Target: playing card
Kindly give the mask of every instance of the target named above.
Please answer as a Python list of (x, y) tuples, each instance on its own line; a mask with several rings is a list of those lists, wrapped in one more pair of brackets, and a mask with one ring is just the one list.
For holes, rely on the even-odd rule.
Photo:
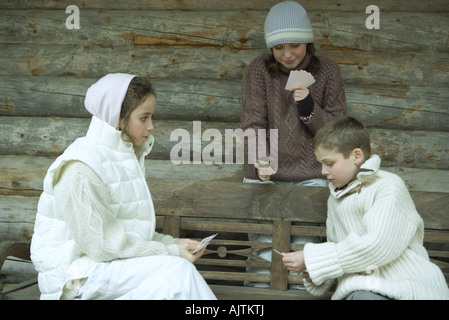
[(217, 233), (202, 239), (202, 240), (200, 244), (195, 250), (191, 251), (191, 254), (195, 254), (197, 252), (201, 250), (208, 245), (211, 240), (217, 235), (219, 234)]
[(295, 87), (299, 85), (302, 85), (303, 87), (307, 87), (314, 83), (315, 81), (314, 77), (308, 72), (303, 70), (297, 71), (298, 70), (294, 70), (292, 71), (291, 71), (285, 88), (286, 90), (290, 90)]

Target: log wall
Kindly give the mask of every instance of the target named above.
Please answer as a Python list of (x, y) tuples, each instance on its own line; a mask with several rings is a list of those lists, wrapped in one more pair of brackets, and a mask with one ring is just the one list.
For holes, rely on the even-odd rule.
[[(222, 131), (239, 128), (240, 112), (240, 86), (244, 70), (251, 60), (266, 51), (263, 33), (264, 19), (270, 7), (280, 1), (270, 0), (192, 0), (116, 1), (108, 0), (64, 1), (0, 0), (0, 198), (0, 216), (3, 221), (11, 213), (9, 196), (37, 197), (41, 191), (46, 168), (73, 140), (85, 134), (91, 117), (82, 105), (87, 88), (106, 73), (125, 72), (147, 77), (154, 83), (157, 94), (155, 145), (146, 162), (148, 179), (163, 178), (242, 181), (241, 164), (175, 165), (170, 161), (170, 150), (178, 142), (169, 140), (174, 129), (183, 128), (192, 133), (193, 121), (201, 121), (202, 132), (211, 127)], [(420, 1), (397, 0), (361, 1), (298, 0), (309, 13), (315, 34), (317, 54), (331, 58), (339, 64), (345, 85), (349, 114), (361, 120), (371, 131), (374, 151), (382, 157), (384, 168), (402, 176), (412, 191), (448, 192), (449, 164), (449, 6), (448, 0)], [(366, 29), (365, 22), (369, 15), (364, 10), (373, 3), (380, 9), (380, 29)], [(68, 5), (78, 5), (80, 12), (80, 29), (67, 29), (65, 23), (70, 14), (64, 11)], [(211, 141), (202, 141), (203, 147)]]

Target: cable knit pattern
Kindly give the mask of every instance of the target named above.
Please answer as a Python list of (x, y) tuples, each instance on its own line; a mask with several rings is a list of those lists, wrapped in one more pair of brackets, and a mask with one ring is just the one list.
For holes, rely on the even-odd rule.
[(179, 256), (179, 247), (174, 242), (173, 237), (155, 232), (150, 242), (143, 237), (133, 235), (126, 231), (123, 224), (110, 213), (115, 211), (110, 206), (114, 202), (107, 186), (90, 167), (79, 161), (71, 161), (64, 167), (61, 179), (55, 186), (55, 195), (64, 214), (68, 230), (77, 245), (78, 250), (86, 255), (94, 261), (110, 261), (118, 259), (152, 255), (172, 255)]
[[(255, 58), (247, 68), (242, 83), (242, 95), (241, 126), (242, 130), (253, 129), (263, 129), (267, 130), (266, 151), (270, 148), (269, 129), (278, 129), (278, 172), (270, 179), (276, 181), (298, 181), (321, 177), (321, 167), (316, 160), (312, 147), (313, 136), (325, 123), (337, 116), (345, 114), (347, 109), (343, 83), (338, 65), (326, 58), (320, 57), (320, 68), (314, 75), (316, 82), (309, 87), (310, 92), (314, 102), (314, 113), (309, 121), (301, 121), (298, 106), (294, 102), (292, 92), (285, 90), (285, 86), (289, 76), (290, 70), (280, 65), (279, 71), (270, 74), (266, 66), (266, 61), (271, 55)], [(244, 167), (244, 177), (251, 179), (257, 179), (253, 164), (249, 164), (246, 155)], [(311, 60), (311, 55), (307, 54), (301, 63), (295, 70), (307, 70)], [(244, 146), (247, 150), (247, 140)]]
[(319, 244), (305, 244), (304, 253), (306, 266), (313, 283), (305, 283), (307, 290), (315, 295), (322, 295), (328, 290), (334, 279), (338, 279), (337, 289), (332, 298), (343, 299), (352, 292), (358, 290), (373, 291), (394, 299), (449, 299), (449, 291), (443, 275), (439, 267), (430, 262), (427, 252), (423, 245), (424, 230), (423, 221), (416, 209), (404, 182), (397, 175), (380, 170), (380, 158), (375, 154), (362, 166), (362, 170), (358, 175), (358, 179), (342, 190), (336, 190), (333, 184), (329, 186), (331, 193), (328, 203), (327, 236), (328, 242)]

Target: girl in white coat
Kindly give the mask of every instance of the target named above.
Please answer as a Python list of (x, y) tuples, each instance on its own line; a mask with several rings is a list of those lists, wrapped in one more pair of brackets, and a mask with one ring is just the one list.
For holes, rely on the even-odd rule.
[(193, 264), (203, 254), (204, 250), (192, 255), (190, 251), (198, 246), (200, 242), (187, 239), (178, 239), (155, 232), (156, 221), (152, 198), (145, 179), (144, 157), (151, 151), (154, 139), (150, 132), (154, 129), (152, 118), (156, 105), (156, 97), (152, 85), (146, 79), (126, 74), (109, 74), (90, 87), (86, 93), (85, 107), (93, 116), (86, 136), (78, 139), (51, 165), (44, 180), (44, 191), (40, 197), (31, 247), (31, 257), (39, 274), (38, 279), (42, 299), (215, 299), (214, 295)]

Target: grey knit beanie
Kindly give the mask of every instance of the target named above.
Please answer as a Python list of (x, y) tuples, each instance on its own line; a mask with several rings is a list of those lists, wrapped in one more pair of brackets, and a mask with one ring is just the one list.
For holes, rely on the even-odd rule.
[(278, 44), (289, 43), (310, 43), (314, 41), (312, 27), (306, 11), (300, 4), (292, 1), (286, 1), (275, 5), (271, 8), (266, 18), (264, 27), (265, 39), (268, 49), (270, 49)]

